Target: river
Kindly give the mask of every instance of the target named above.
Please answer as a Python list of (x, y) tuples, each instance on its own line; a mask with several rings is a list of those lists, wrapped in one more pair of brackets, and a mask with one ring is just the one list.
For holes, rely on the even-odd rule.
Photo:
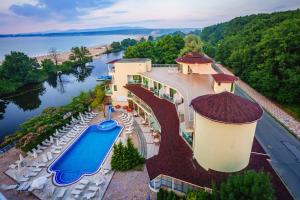
[(112, 53), (107, 55), (103, 55), (98, 59), (91, 64), (95, 67), (87, 73), (82, 74), (78, 74), (62, 75), (60, 79), (57, 77), (44, 82), (35, 90), (33, 90), (24, 94), (7, 99), (0, 99), (0, 141), (7, 135), (13, 134), (23, 122), (32, 117), (38, 115), (46, 108), (52, 106), (59, 106), (67, 104), (74, 97), (80, 94), (81, 91), (87, 91), (95, 87), (97, 83), (96, 78), (97, 76), (107, 74), (107, 67), (106, 62), (110, 60), (116, 59), (121, 57), (123, 53)]

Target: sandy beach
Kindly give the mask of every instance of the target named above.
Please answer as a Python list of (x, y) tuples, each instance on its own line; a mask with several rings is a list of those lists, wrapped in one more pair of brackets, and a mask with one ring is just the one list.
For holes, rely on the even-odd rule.
[[(104, 45), (96, 45), (98, 46), (88, 47), (88, 48), (94, 60), (100, 56), (105, 53), (106, 53), (108, 47), (109, 51), (111, 49), (110, 46)], [(60, 64), (65, 61), (69, 60), (69, 56), (71, 52), (69, 51), (65, 52), (58, 52), (57, 55), (58, 60), (58, 64)], [(39, 56), (35, 57), (40, 64), (42, 61), (43, 60), (49, 58), (47, 59), (52, 59), (54, 61), (52, 56), (50, 55), (41, 55), (43, 56)]]

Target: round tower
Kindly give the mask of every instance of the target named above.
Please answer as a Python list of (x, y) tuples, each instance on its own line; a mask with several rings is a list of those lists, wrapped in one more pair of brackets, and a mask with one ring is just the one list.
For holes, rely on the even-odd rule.
[(191, 105), (194, 110), (194, 131), (193, 149), (194, 157), (201, 166), (207, 170), (210, 169), (222, 172), (233, 172), (240, 171), (248, 165), (257, 122), (262, 117), (263, 111), (258, 104), (228, 92), (223, 92), (218, 94), (210, 94), (198, 97), (192, 100)]

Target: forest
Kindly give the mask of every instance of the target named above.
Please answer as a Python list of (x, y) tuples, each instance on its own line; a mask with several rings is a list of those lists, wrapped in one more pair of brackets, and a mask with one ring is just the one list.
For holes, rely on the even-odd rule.
[(300, 118), (300, 9), (297, 10), (273, 13), (271, 14), (260, 14), (234, 18), (233, 20), (204, 28), (204, 30), (192, 32), (200, 37), (204, 44), (203, 49), (206, 54), (223, 64), (232, 71), (244, 81), (267, 97), (274, 100), (282, 105), (290, 111), (297, 113), (296, 117)]

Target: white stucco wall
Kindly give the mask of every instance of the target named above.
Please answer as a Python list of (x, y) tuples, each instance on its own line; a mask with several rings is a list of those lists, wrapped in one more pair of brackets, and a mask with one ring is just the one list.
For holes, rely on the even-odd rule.
[[(214, 81), (213, 82), (213, 87), (215, 92), (218, 93), (226, 91), (233, 93), (235, 88), (234, 83), (223, 83), (221, 82), (219, 86), (218, 82)], [(231, 84), (233, 84), (233, 89), (231, 92)]]
[[(147, 72), (145, 71), (151, 70), (151, 61), (149, 60), (150, 61), (140, 62), (118, 62), (114, 63), (115, 71), (113, 74), (113, 84), (112, 91), (113, 89), (112, 100), (114, 105), (118, 104), (123, 105), (127, 105), (127, 95), (128, 91), (124, 87), (128, 82), (128, 76), (131, 75), (140, 75), (140, 73)], [(114, 90), (114, 85), (118, 86), (117, 87), (117, 91)]]
[(188, 74), (189, 72), (188, 68), (190, 68), (191, 72), (191, 73), (206, 74), (216, 74), (217, 72), (213, 69), (212, 64), (213, 63), (196, 64), (190, 64), (180, 63), (182, 66), (182, 73), (184, 74)]
[(216, 171), (225, 172), (232, 172), (239, 171), (243, 169), (248, 165), (250, 157), (252, 145), (254, 137), (256, 126), (256, 122), (247, 124), (226, 124), (213, 121), (206, 118), (195, 112), (194, 122), (194, 126), (195, 134), (194, 132), (193, 150), (194, 156), (198, 163), (206, 170), (211, 169)]

